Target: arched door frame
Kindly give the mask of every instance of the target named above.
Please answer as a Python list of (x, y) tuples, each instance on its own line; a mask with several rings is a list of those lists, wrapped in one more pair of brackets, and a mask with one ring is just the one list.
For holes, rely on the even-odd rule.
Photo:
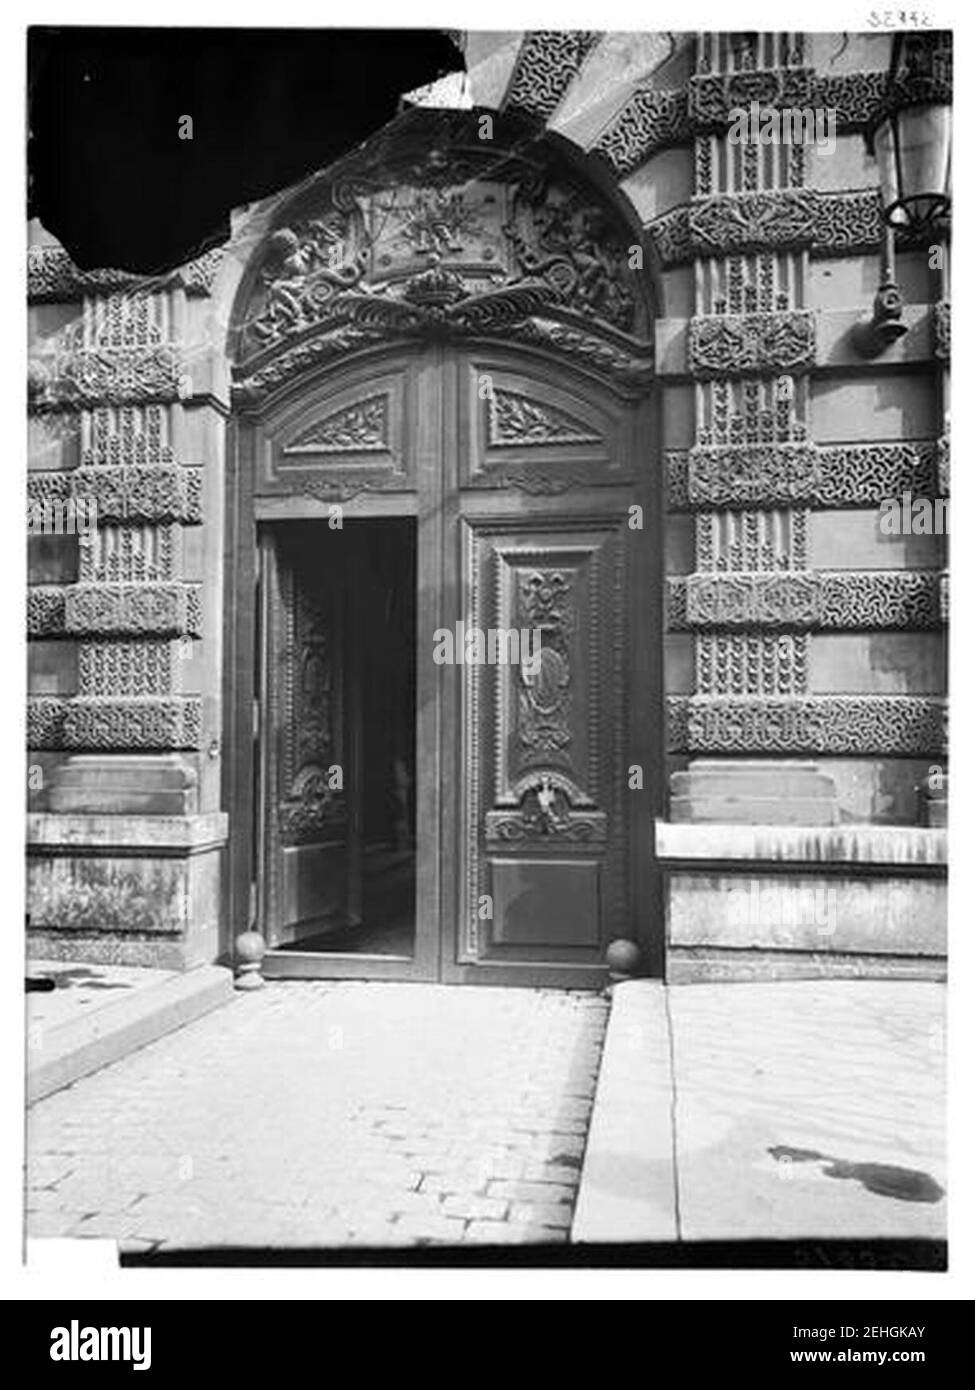
[[(252, 882), (256, 847), (243, 810), (253, 795), (253, 763), (256, 546), (255, 480), (262, 429), (269, 418), (289, 404), (324, 388), (340, 374), (360, 364), (378, 370), (397, 353), (425, 354), (477, 347), (496, 352), (500, 342), (556, 372), (566, 369), (601, 392), (612, 391), (640, 423), (634, 441), (633, 500), (644, 506), (644, 530), (636, 552), (628, 618), (636, 692), (643, 692), (645, 718), (634, 708), (627, 739), (627, 765), (640, 764), (645, 776), (640, 814), (631, 818), (630, 890), (647, 967), (652, 974), (662, 974), (663, 948), (659, 882), (653, 859), (652, 820), (663, 804), (664, 754), (662, 675), (662, 506), (658, 425), (649, 361), (632, 339), (607, 328), (594, 333), (585, 315), (560, 305), (547, 309), (543, 320), (519, 318), (526, 306), (516, 306), (512, 321), (479, 312), (468, 322), (399, 322), (400, 309), (391, 310), (385, 322), (355, 326), (337, 345), (327, 322), (261, 363), (256, 379), (252, 367), (235, 369), (238, 383), (229, 430), (227, 469), (227, 590), (235, 602), (227, 634), (225, 801), (231, 812), (231, 843), (228, 867), (228, 937), (253, 922)], [(296, 204), (308, 203), (308, 186), (255, 211), (250, 223), (254, 250), (237, 269), (235, 303), (228, 343), (232, 359), (242, 357), (241, 331), (268, 241)], [(640, 293), (646, 296), (646, 332), (652, 320), (652, 254), (633, 211), (601, 167), (595, 180), (599, 197), (624, 219), (647, 258), (647, 271), (640, 279)], [(404, 500), (379, 490), (350, 501), (351, 514), (380, 515), (402, 508)], [(561, 156), (586, 178), (585, 163), (574, 150), (561, 150)], [(539, 506), (538, 499), (517, 491), (521, 509), (527, 517)], [(327, 502), (307, 502), (306, 515), (327, 515)], [(488, 516), (492, 502), (486, 493), (480, 501)], [(309, 182), (323, 186), (323, 175)], [(450, 858), (441, 846), (441, 861)]]

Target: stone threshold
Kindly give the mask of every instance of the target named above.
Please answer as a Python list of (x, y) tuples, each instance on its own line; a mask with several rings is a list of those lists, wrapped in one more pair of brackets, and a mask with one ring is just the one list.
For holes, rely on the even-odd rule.
[(863, 825), (830, 826), (752, 825), (710, 822), (671, 822), (655, 821), (655, 851), (658, 861), (736, 861), (829, 864), (898, 865), (911, 867), (946, 866), (948, 861), (948, 833), (945, 828)]
[[(86, 1014), (77, 1014), (60, 1022), (28, 1026), (26, 1101), (29, 1105), (118, 1060), (230, 1001), (234, 996), (231, 972), (224, 967), (201, 965), (184, 972), (165, 975), (130, 991), (124, 998), (110, 1000)], [(27, 961), (29, 974), (45, 974), (37, 961)], [(99, 970), (86, 962), (82, 968), (91, 975)], [(57, 961), (56, 970), (67, 970), (67, 962)], [(33, 996), (28, 996), (28, 1020)]]

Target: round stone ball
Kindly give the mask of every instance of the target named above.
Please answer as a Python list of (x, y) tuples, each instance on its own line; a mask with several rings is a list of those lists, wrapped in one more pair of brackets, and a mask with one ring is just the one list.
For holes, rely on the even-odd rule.
[(266, 951), (266, 944), (263, 936), (257, 932), (249, 931), (237, 936), (235, 940), (236, 957), (239, 964), (260, 963)]
[(640, 949), (636, 943), (626, 938), (617, 938), (608, 945), (605, 955), (606, 963), (612, 973), (622, 975), (631, 975), (635, 973), (640, 961)]

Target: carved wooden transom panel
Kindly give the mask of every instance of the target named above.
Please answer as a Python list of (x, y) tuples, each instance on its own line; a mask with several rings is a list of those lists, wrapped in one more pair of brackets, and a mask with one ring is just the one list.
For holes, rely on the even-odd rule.
[(344, 502), (363, 492), (410, 490), (414, 485), (413, 452), (415, 446), (407, 427), (410, 408), (408, 401), (415, 387), (415, 377), (408, 366), (404, 370), (344, 379), (323, 393), (312, 392), (275, 423), (264, 448), (263, 465), (258, 474), (258, 492), (264, 494), (301, 494), (329, 502)]

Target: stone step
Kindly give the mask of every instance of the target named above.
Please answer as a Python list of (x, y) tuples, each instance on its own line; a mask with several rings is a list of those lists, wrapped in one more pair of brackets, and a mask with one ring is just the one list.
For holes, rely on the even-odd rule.
[(777, 796), (773, 797), (694, 794), (671, 797), (671, 821), (728, 823), (762, 825), (781, 825), (831, 826), (838, 823), (838, 809), (834, 801), (825, 797)]

